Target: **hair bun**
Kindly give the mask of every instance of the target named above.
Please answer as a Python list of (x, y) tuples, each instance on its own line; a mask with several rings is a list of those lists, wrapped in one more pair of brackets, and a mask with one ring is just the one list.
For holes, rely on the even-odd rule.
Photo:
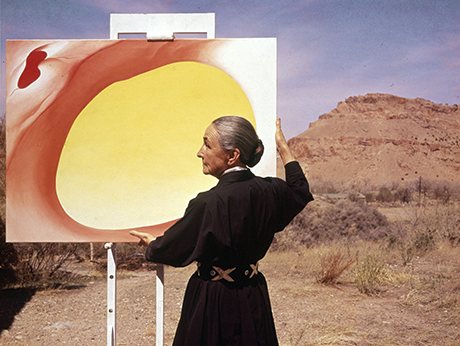
[(264, 152), (264, 147), (263, 143), (261, 139), (258, 139), (257, 144), (252, 155), (252, 156), (247, 164), (247, 166), (252, 167), (256, 165), (260, 160)]
[(252, 167), (258, 163), (264, 151), (264, 147), (262, 142), (259, 138), (252, 124), (246, 119), (240, 116), (232, 115), (219, 117), (212, 122), (212, 123), (219, 136), (219, 143), (222, 149), (229, 151), (233, 150), (237, 147), (240, 151), (240, 160), (242, 164)]

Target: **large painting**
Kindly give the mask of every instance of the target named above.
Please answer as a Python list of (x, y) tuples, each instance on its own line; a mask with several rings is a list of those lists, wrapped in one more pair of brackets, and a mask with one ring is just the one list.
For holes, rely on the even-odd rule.
[(182, 216), (187, 204), (198, 192), (209, 189), (218, 182), (213, 178), (202, 174), (200, 161), (196, 156), (205, 129), (214, 118), (223, 115), (237, 114), (248, 118), (255, 126), (267, 149), (260, 163), (252, 170), (262, 176), (275, 174), (275, 147), (274, 140), (276, 109), (276, 40), (272, 38), (257, 39), (176, 40), (171, 42), (151, 42), (143, 40), (96, 40), (8, 41), (6, 50), (7, 60), (6, 76), (7, 82), (6, 118), (7, 124), (7, 242), (115, 242), (136, 241), (127, 232), (133, 228), (159, 235)]

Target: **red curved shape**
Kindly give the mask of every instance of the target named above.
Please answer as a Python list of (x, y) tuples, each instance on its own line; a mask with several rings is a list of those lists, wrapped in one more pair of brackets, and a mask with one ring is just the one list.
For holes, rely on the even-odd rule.
[[(219, 41), (208, 41), (180, 40), (172, 42), (150, 42), (138, 40), (126, 40), (124, 41), (98, 41), (93, 53), (72, 63), (64, 59), (66, 66), (72, 64), (66, 75), (66, 84), (55, 94), (50, 94), (44, 98), (54, 97), (51, 103), (42, 109), (38, 106), (43, 100), (36, 100), (31, 92), (18, 96), (25, 102), (37, 103), (36, 107), (25, 107), (23, 112), (13, 113), (17, 119), (35, 119), (29, 122), (24, 121), (19, 130), (15, 133), (15, 119), (11, 119), (11, 137), (9, 141), (6, 173), (7, 185), (7, 242), (132, 242), (137, 240), (128, 233), (129, 229), (117, 230), (103, 230), (84, 226), (68, 216), (62, 207), (57, 196), (55, 178), (62, 149), (73, 122), (87, 104), (102, 90), (115, 82), (126, 79), (173, 62), (192, 61), (213, 64), (209, 60), (210, 52), (215, 46), (219, 45)], [(172, 220), (166, 223), (138, 228), (158, 236), (176, 221)], [(52, 56), (48, 50), (49, 59), (59, 60), (60, 57)], [(78, 51), (78, 44), (74, 42), (70, 47)], [(7, 134), (8, 130), (8, 101), (7, 103)], [(23, 114), (27, 109), (30, 114)], [(44, 43), (37, 42), (37, 46)], [(28, 89), (23, 89), (24, 94)]]
[(18, 81), (18, 86), (20, 89), (24, 89), (34, 82), (40, 77), (41, 73), (38, 67), (39, 64), (46, 59), (47, 53), (43, 51), (39, 50), (33, 50), (29, 55), (26, 60), (26, 65)]

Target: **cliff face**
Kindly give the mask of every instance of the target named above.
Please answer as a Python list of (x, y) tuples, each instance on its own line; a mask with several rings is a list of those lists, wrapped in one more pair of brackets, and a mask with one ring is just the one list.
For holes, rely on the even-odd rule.
[(443, 181), (450, 183), (460, 183), (460, 110), (458, 105), (448, 105), (438, 104), (422, 99), (408, 99), (386, 94), (368, 94), (364, 96), (353, 96), (338, 104), (332, 111), (319, 117), (306, 131), (289, 141), (291, 148), (307, 172), (312, 183), (330, 182), (337, 186), (347, 189), (356, 186), (369, 188), (415, 181), (420, 177), (426, 180)]

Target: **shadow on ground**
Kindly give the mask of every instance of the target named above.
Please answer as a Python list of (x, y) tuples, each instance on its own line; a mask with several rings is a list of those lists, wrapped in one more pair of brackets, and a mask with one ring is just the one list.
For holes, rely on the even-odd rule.
[(14, 321), (15, 316), (19, 313), (26, 304), (32, 298), (36, 291), (36, 289), (30, 288), (13, 288), (9, 289), (4, 289), (0, 290), (0, 333), (7, 329), (11, 326)]

